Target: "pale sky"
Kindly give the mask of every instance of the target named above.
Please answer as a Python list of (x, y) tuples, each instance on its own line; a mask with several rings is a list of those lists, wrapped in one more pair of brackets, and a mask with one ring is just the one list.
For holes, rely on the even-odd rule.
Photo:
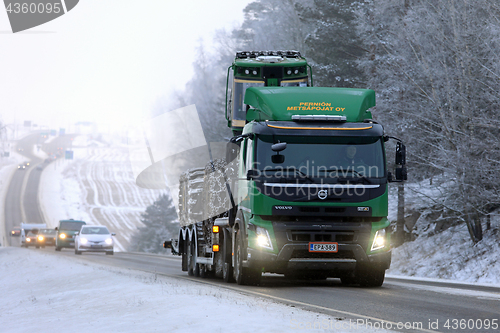
[(23, 32), (12, 34), (6, 11), (0, 6), (0, 120), (7, 122), (30, 120), (38, 124), (56, 128), (77, 121), (90, 121), (125, 126), (146, 118), (155, 102), (161, 96), (168, 96), (172, 89), (182, 90), (184, 85), (192, 76), (192, 63), (196, 58), (194, 51), (202, 38), (208, 47), (213, 34), (217, 29), (234, 27), (243, 20), (242, 10), (251, 0), (186, 0), (182, 1), (160, 0), (81, 0), (75, 8), (61, 17), (42, 25)]

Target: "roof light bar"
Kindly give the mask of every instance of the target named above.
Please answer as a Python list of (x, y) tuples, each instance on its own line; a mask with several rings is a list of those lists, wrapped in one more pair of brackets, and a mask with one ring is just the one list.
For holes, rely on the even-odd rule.
[(289, 58), (300, 58), (301, 56), (300, 52), (292, 50), (288, 50), (284, 51), (238, 51), (236, 54), (236, 58), (240, 59), (251, 58), (256, 58), (260, 56), (279, 56)]
[(292, 115), (292, 120), (295, 121), (322, 121), (341, 122), (346, 122), (347, 119), (346, 116), (338, 115)]

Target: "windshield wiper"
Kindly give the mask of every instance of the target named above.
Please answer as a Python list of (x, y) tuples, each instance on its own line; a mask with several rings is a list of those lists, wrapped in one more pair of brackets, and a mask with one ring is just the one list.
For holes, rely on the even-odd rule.
[(348, 172), (352, 173), (358, 177), (360, 179), (362, 179), (366, 181), (370, 184), (371, 184), (371, 182), (368, 178), (357, 171), (353, 169), (349, 169), (349, 168), (345, 170), (343, 169), (336, 169), (322, 170), (320, 171), (329, 172), (337, 172), (337, 177), (335, 178), (340, 178), (339, 175), (339, 170), (341, 174), (345, 175), (346, 172)]
[(273, 172), (279, 171), (286, 172), (295, 172), (295, 173), (300, 175), (304, 178), (312, 182), (313, 183), (315, 183), (315, 181), (308, 175), (302, 171), (299, 170), (294, 168), (292, 169), (276, 168), (272, 168), (274, 169), (267, 169), (261, 170), (263, 174), (264, 173), (268, 171)]

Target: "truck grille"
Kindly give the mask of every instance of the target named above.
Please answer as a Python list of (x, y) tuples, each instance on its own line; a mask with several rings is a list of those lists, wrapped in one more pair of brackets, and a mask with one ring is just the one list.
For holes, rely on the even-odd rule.
[(307, 250), (294, 250), (292, 253), (291, 259), (305, 259), (309, 258), (320, 259), (355, 259), (355, 257), (352, 251), (348, 250), (340, 250), (336, 253), (318, 253), (310, 252)]
[(312, 241), (321, 242), (353, 242), (354, 238), (354, 232), (315, 232), (300, 230), (290, 230), (288, 238), (292, 241), (309, 242), (314, 242)]

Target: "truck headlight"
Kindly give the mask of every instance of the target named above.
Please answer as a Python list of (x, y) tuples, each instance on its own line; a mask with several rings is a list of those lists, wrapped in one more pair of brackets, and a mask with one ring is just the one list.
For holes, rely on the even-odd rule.
[(58, 236), (62, 239), (65, 239), (66, 237), (67, 236), (63, 233)]
[(44, 239), (44, 237), (42, 236), (38, 236), (38, 241), (43, 241)]
[(385, 247), (386, 245), (386, 233), (385, 229), (379, 229), (375, 234), (371, 248), (371, 251), (373, 251), (381, 249)]
[(257, 239), (256, 238), (257, 244), (257, 245), (264, 248), (273, 249), (269, 234), (266, 228), (258, 227), (257, 225), (256, 229)]

